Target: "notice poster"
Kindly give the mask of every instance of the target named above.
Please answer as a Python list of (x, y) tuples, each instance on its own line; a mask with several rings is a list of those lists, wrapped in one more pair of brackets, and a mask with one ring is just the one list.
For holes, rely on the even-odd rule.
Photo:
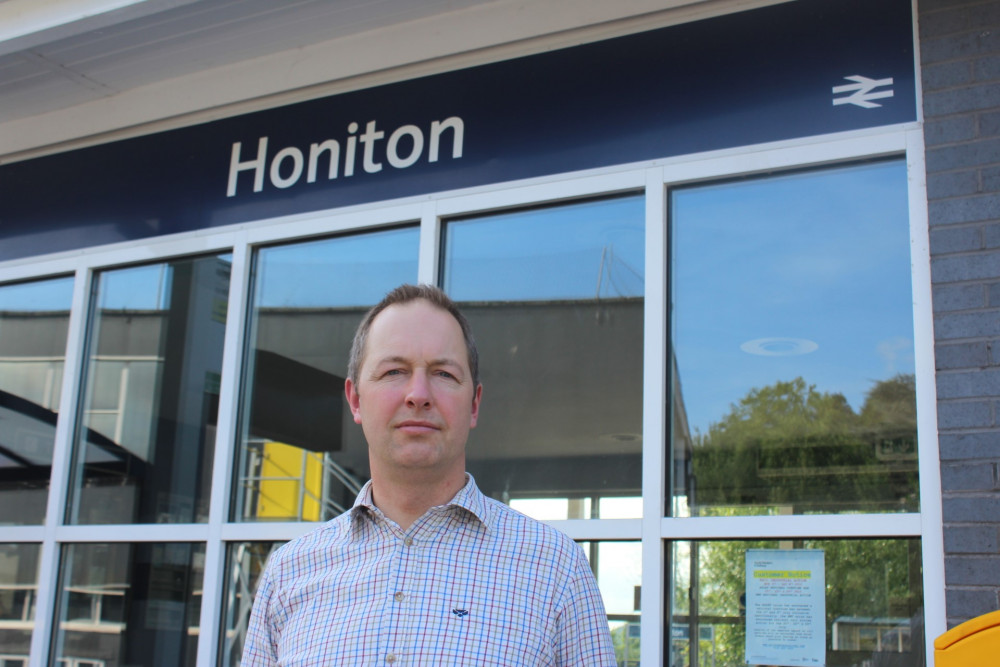
[(746, 662), (750, 665), (763, 665), (779, 667), (825, 666), (826, 662), (825, 621), (825, 587), (824, 554), (823, 550), (746, 550)]

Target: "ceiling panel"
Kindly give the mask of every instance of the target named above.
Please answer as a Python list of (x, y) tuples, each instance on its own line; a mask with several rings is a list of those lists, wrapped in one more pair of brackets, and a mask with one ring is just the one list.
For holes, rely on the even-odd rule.
[(0, 119), (7, 121), (65, 108), (103, 96), (213, 68), (455, 10), (489, 0), (295, 0), (279, 3), (269, 0), (202, 0), (176, 7), (165, 2), (165, 10), (49, 42), (36, 44), (30, 49), (0, 56)]

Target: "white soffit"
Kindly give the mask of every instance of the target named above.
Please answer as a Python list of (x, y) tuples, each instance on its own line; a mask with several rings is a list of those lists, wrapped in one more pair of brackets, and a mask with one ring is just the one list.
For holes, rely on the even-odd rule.
[(258, 0), (0, 0), (0, 163), (210, 119), (462, 65), (556, 47), (639, 29), (783, 0), (523, 0)]

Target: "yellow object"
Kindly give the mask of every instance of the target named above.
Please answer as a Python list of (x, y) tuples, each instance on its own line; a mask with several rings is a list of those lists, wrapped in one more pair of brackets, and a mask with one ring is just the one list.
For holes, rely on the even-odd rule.
[(322, 455), (279, 442), (267, 442), (264, 446), (257, 514), (258, 518), (315, 521), (320, 520), (320, 501), (322, 490), (322, 474), (323, 470)]
[(949, 630), (935, 639), (935, 667), (995, 667), (1000, 664), (1000, 609), (972, 619)]

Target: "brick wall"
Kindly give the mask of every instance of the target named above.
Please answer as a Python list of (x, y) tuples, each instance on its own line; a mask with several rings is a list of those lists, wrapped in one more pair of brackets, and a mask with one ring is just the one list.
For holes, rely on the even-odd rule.
[(918, 0), (918, 14), (924, 99), (926, 156), (943, 502), (947, 617), (950, 626), (1000, 607), (1000, 0)]

